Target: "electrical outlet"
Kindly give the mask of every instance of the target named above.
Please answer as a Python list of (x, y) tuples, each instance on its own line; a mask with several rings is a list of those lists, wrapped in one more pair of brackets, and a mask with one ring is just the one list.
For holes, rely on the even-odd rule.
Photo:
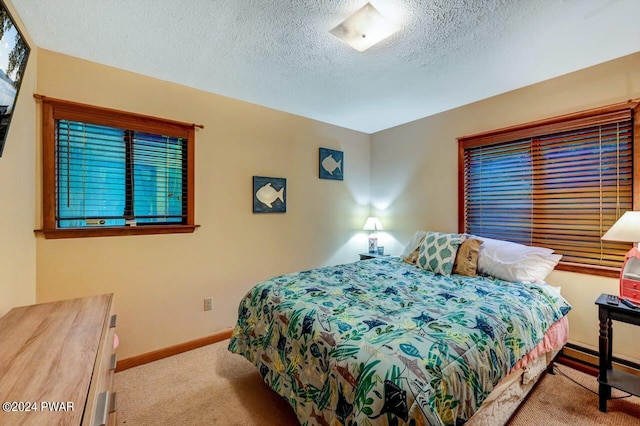
[(208, 311), (213, 309), (212, 308), (213, 301), (212, 297), (208, 297), (204, 299), (204, 311)]

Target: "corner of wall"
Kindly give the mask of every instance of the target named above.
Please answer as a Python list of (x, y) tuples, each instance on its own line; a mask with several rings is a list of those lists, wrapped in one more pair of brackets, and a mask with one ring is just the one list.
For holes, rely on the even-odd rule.
[(36, 239), (33, 232), (36, 215), (35, 211), (36, 141), (35, 125), (36, 119), (36, 103), (33, 97), (36, 87), (37, 48), (9, 0), (4, 2), (31, 49), (10, 125), (3, 154), (0, 158), (0, 192), (6, 203), (0, 211), (0, 283), (0, 315), (5, 315), (12, 307), (36, 303)]

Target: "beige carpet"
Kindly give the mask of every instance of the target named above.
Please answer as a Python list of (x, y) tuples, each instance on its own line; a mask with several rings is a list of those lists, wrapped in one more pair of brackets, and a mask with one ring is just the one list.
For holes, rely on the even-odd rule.
[[(142, 425), (226, 425), (295, 426), (299, 424), (289, 405), (263, 383), (255, 367), (242, 357), (228, 352), (227, 348), (228, 340), (118, 373), (116, 377), (118, 424), (131, 426)], [(609, 401), (609, 411), (606, 415), (597, 410), (597, 396), (572, 382), (561, 374), (547, 375), (512, 420), (511, 426), (554, 425), (640, 425), (640, 399), (635, 397)], [(595, 378), (561, 365), (559, 369), (596, 392), (597, 384)], [(614, 396), (623, 395), (614, 391)]]
[[(598, 384), (596, 378), (557, 363), (555, 375), (546, 375), (519, 409), (508, 425), (513, 426), (528, 426), (533, 424), (543, 424), (547, 426), (575, 425), (586, 426), (606, 425), (611, 426), (640, 425), (640, 398), (634, 397), (608, 400), (608, 413), (603, 413), (598, 410)], [(622, 397), (628, 394), (613, 389), (612, 398)], [(586, 389), (573, 382), (569, 378), (573, 379), (588, 389)], [(542, 423), (538, 419), (543, 419)]]

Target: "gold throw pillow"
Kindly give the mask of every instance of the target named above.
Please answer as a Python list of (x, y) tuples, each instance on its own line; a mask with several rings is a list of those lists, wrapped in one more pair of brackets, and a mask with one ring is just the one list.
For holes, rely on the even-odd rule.
[(477, 268), (479, 249), (482, 244), (482, 241), (477, 239), (466, 239), (460, 246), (457, 253), (455, 262), (452, 273), (456, 274), (474, 277), (477, 276)]

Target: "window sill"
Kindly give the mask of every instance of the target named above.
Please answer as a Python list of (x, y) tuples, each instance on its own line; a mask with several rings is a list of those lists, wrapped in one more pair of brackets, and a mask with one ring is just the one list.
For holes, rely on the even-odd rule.
[(556, 266), (555, 270), (558, 270), (585, 274), (592, 275), (615, 278), (619, 278), (620, 274), (620, 268), (607, 267), (597, 266), (591, 266), (580, 264), (565, 262), (561, 262)]
[(35, 230), (36, 235), (42, 235), (47, 239), (77, 238), (96, 237), (119, 236), (142, 235), (165, 234), (188, 233), (192, 233), (201, 225), (171, 225), (155, 226), (151, 225), (149, 226), (121, 227), (87, 228), (77, 229), (79, 228), (69, 229), (53, 229)]

